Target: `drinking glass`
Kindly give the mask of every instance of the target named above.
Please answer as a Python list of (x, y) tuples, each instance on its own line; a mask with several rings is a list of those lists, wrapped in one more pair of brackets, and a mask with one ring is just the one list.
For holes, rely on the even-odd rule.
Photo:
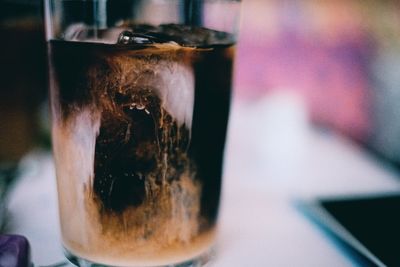
[(71, 262), (81, 266), (200, 266), (209, 261), (216, 233), (224, 149), (231, 95), (232, 69), (238, 25), (240, 1), (226, 0), (117, 0), (45, 0), (45, 21), (49, 61), (50, 98), (52, 113), (52, 137), (57, 179), (62, 240), (66, 255)]

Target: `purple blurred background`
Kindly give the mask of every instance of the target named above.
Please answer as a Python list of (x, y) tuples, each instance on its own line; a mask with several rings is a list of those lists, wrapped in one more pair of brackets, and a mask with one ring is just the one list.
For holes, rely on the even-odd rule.
[(347, 0), (269, 1), (245, 0), (243, 6), (242, 29), (240, 35), (236, 73), (236, 97), (241, 98), (256, 99), (266, 95), (284, 91), (300, 96), (309, 109), (313, 122), (348, 136), (392, 162), (400, 163), (400, 104), (400, 26), (400, 1)]

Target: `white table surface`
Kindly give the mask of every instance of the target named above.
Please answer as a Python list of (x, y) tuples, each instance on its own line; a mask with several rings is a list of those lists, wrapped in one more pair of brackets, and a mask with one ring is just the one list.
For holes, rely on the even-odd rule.
[[(212, 266), (222, 267), (249, 266), (357, 266), (348, 258), (316, 227), (298, 211), (293, 203), (297, 199), (307, 199), (319, 196), (343, 195), (400, 191), (400, 180), (397, 174), (345, 139), (309, 126), (306, 109), (296, 97), (289, 95), (275, 95), (253, 102), (236, 101), (233, 107), (226, 154), (222, 203), (220, 218), (220, 231), (217, 245), (218, 251), (216, 259)], [(10, 215), (8, 232), (22, 234), (28, 237), (32, 246), (34, 262), (39, 265), (45, 265), (63, 260), (59, 239), (58, 215), (53, 162), (50, 153), (36, 151), (26, 158), (22, 165), (24, 169), (23, 175), (12, 191), (8, 202)]]

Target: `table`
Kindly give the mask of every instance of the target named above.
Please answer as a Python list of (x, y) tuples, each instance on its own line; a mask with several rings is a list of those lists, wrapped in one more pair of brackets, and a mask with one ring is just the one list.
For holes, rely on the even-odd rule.
[[(326, 196), (400, 191), (400, 180), (398, 174), (346, 139), (330, 132), (310, 125), (306, 108), (298, 98), (292, 95), (283, 94), (270, 96), (251, 102), (236, 100), (233, 105), (226, 156), (222, 202), (220, 217), (220, 230), (217, 245), (217, 256), (213, 266), (221, 267), (246, 266), (358, 266), (345, 256), (326, 236), (298, 211), (294, 203), (298, 200)], [(60, 244), (53, 160), (49, 152), (37, 150), (31, 153), (22, 162), (23, 175), (13, 189), (8, 202), (10, 215), (7, 232), (23, 234), (28, 237), (32, 245), (34, 262), (39, 265), (46, 265), (63, 260)]]

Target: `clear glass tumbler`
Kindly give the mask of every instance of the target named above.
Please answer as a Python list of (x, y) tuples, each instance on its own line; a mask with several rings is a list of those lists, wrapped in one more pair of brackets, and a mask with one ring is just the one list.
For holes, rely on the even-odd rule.
[(224, 149), (231, 94), (232, 69), (235, 47), (240, 1), (221, 0), (45, 0), (45, 18), (47, 42), (49, 54), (53, 147), (57, 177), (62, 238), (67, 257), (74, 263), (81, 266), (200, 266), (208, 261), (210, 250), (215, 239), (220, 193)]

